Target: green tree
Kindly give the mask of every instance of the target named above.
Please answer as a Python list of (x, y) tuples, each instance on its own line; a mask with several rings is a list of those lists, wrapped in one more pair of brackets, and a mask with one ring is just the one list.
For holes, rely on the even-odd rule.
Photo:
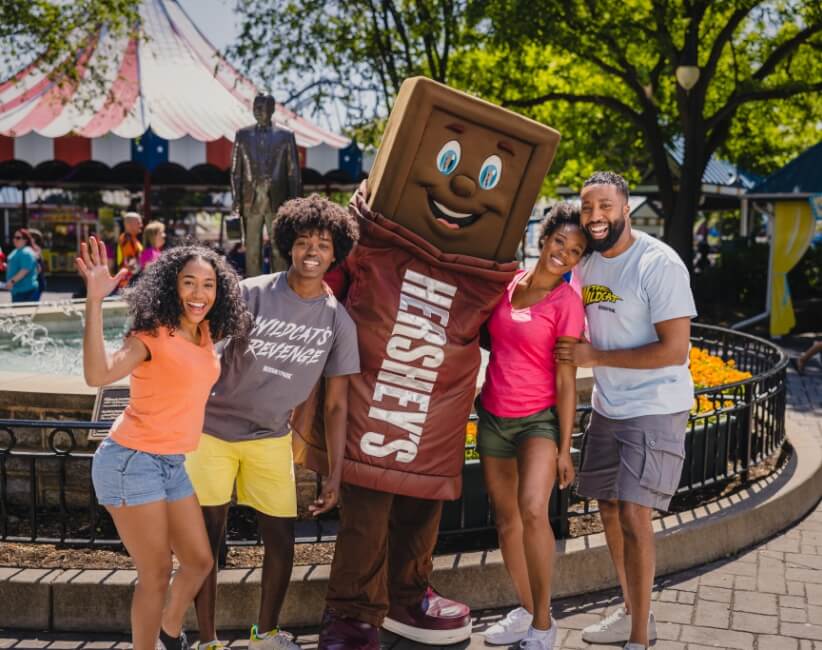
[[(513, 108), (558, 129), (564, 138), (545, 189), (561, 185), (576, 185), (595, 168), (617, 168), (635, 182), (651, 174), (658, 183), (668, 239), (690, 267), (692, 223), (699, 206), (702, 174), (713, 153), (720, 153), (758, 173), (767, 173), (818, 140), (822, 129), (822, 56), (822, 4), (808, 0), (471, 0), (240, 0), (242, 34), (230, 53), (255, 75), (286, 91), (286, 102), (322, 106), (335, 99), (349, 109), (348, 126), (361, 137), (364, 125), (373, 142), (403, 78), (419, 73)], [(678, 176), (671, 169), (666, 148), (678, 137), (684, 142), (684, 160)], [(698, 66), (700, 79), (687, 91), (674, 77), (679, 66)]]
[[(54, 80), (67, 85), (78, 82), (77, 60), (87, 45), (96, 43), (96, 33), (104, 27), (113, 33), (138, 35), (137, 23), (139, 0), (73, 0), (69, 2), (56, 2), (52, 0), (1, 0), (0, 5), (0, 67), (11, 74), (27, 65), (36, 65)], [(90, 100), (95, 92), (106, 90), (104, 80), (110, 61), (103, 57), (86, 69), (86, 76), (95, 83), (87, 85), (89, 95), (82, 100)]]
[[(534, 75), (540, 87), (500, 81), (507, 93), (503, 102), (512, 107), (530, 108), (559, 101), (595, 107), (618, 117), (630, 129), (639, 133), (659, 188), (661, 205), (666, 216), (666, 238), (691, 268), (692, 226), (699, 205), (702, 175), (711, 156), (718, 151), (744, 151), (746, 147), (728, 143), (734, 133), (744, 139), (746, 130), (764, 128), (773, 121), (774, 107), (784, 115), (796, 108), (799, 97), (814, 97), (817, 104), (822, 78), (818, 57), (822, 44), (822, 6), (817, 2), (730, 0), (630, 0), (619, 3), (602, 0), (537, 1), (533, 0), (489, 0), (486, 6), (496, 46), (521, 63), (515, 77)], [(666, 148), (676, 136), (684, 142), (684, 158), (678, 178), (670, 168)], [(698, 67), (699, 79), (687, 91), (676, 79), (677, 70), (684, 66)], [(820, 133), (819, 122), (812, 126), (803, 125), (801, 130)], [(755, 160), (758, 154), (749, 150), (746, 155)]]
[(242, 26), (236, 44), (229, 48), (228, 55), (236, 60), (255, 78), (285, 94), (284, 103), (299, 106), (310, 104), (321, 110), (338, 101), (346, 110), (348, 125), (367, 139), (373, 140), (403, 80), (408, 76), (421, 75), (446, 83), (455, 55), (474, 43), (472, 0), (241, 0), (236, 4)]
[[(806, 93), (780, 101), (756, 102), (742, 107), (732, 125), (728, 139), (719, 149), (723, 157), (733, 161), (743, 169), (765, 177), (781, 167), (805, 149), (819, 141), (822, 136), (822, 103), (818, 94)], [(807, 64), (822, 67), (822, 57), (817, 55), (815, 62), (809, 60)], [(818, 71), (815, 76), (822, 77), (822, 71)]]
[[(560, 131), (562, 138), (555, 160), (543, 186), (543, 194), (554, 195), (558, 187), (579, 187), (582, 180), (598, 169), (619, 169), (631, 183), (639, 183), (649, 172), (649, 160), (642, 143), (641, 131), (617, 114), (600, 105), (553, 101), (513, 109)], [(449, 83), (498, 104), (506, 104), (514, 91), (523, 96), (538, 95), (548, 83), (559, 85), (559, 89), (592, 92), (607, 81), (603, 75), (588, 71), (573, 82), (559, 82), (556, 70), (571, 67), (571, 57), (563, 52), (540, 47), (509, 48), (486, 43), (462, 54), (452, 67)]]

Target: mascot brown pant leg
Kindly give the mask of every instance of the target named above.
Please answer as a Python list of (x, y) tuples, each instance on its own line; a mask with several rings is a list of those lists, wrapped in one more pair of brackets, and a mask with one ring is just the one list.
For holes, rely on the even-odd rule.
[(401, 496), (345, 484), (342, 493), (342, 509), (334, 562), (332, 566), (327, 601), (328, 606), (343, 616), (366, 622), (376, 627), (381, 626), (391, 606), (399, 610), (415, 606), (422, 601), (426, 594), (433, 565), (431, 557), (436, 540), (442, 505), (442, 501)]
[[(348, 426), (343, 473), (342, 527), (339, 533), (319, 646), (320, 650), (378, 650), (378, 625), (416, 642), (444, 646), (470, 637), (470, 613), (467, 605), (446, 599), (430, 588), (431, 559), (443, 501), (460, 497), (466, 422), (472, 407), (480, 362), (479, 331), (516, 271), (515, 253), (560, 137), (554, 130), (504, 109), (420, 77), (405, 81), (393, 108), (370, 175), (351, 200), (351, 209), (358, 219), (362, 236), (344, 265), (349, 281), (344, 305), (357, 326), (361, 372), (349, 383)], [(323, 437), (312, 417), (296, 414), (293, 427), (309, 468), (323, 469)]]

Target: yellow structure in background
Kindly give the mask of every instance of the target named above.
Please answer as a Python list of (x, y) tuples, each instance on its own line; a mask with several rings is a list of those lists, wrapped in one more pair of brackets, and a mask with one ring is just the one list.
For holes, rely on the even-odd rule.
[(771, 271), (770, 276), (770, 336), (779, 336), (787, 334), (795, 326), (796, 321), (787, 278), (787, 273), (798, 263), (813, 239), (816, 227), (814, 216), (808, 200), (777, 200), (774, 206)]

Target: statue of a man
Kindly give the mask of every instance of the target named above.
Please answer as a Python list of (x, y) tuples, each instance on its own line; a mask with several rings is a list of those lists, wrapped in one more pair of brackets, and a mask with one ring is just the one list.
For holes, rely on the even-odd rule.
[[(269, 238), (273, 238), (272, 221), (280, 204), (301, 194), (301, 179), (295, 137), (291, 132), (273, 127), (271, 121), (275, 106), (275, 99), (269, 95), (259, 95), (254, 99), (253, 112), (257, 124), (237, 131), (232, 152), (231, 181), (233, 212), (240, 216), (246, 252), (246, 275), (250, 277), (262, 274), (262, 232), (265, 225)], [(285, 270), (285, 263), (272, 245), (271, 272)]]

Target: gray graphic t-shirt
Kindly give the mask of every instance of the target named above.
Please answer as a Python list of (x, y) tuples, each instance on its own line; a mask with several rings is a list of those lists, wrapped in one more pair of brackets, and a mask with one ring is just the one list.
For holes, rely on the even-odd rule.
[(343, 306), (331, 295), (309, 300), (301, 299), (289, 286), (285, 272), (245, 279), (240, 284), (249, 309), (256, 319), (247, 350), (242, 354), (233, 353), (230, 342), (223, 351), (220, 378), (213, 388), (206, 407), (204, 432), (229, 442), (287, 435), (292, 410), (306, 399), (321, 376), (328, 377), (359, 373), (359, 355), (355, 325)]

